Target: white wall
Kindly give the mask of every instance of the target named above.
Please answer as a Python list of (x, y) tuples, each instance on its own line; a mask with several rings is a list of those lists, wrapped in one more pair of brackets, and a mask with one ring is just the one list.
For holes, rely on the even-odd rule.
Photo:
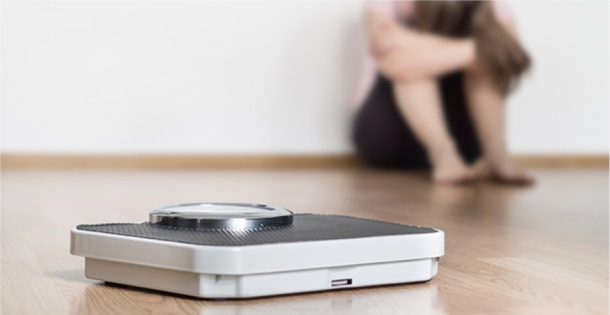
[(511, 3), (517, 15), (520, 33), (525, 45), (532, 53), (534, 60), (534, 68), (530, 76), (512, 98), (509, 105), (509, 143), (515, 153), (608, 153), (609, 135), (609, 38), (609, 7), (607, 1), (570, 1), (564, 2), (532, 1)]
[[(342, 153), (351, 151), (349, 139), (349, 103), (354, 91), (364, 47), (361, 25), (362, 2), (278, 2), (82, 2), (2, 2), (2, 152), (83, 153)], [(513, 3), (524, 40), (535, 58), (535, 70), (510, 101), (509, 143), (516, 153), (608, 153), (608, 68), (608, 2), (575, 2)]]

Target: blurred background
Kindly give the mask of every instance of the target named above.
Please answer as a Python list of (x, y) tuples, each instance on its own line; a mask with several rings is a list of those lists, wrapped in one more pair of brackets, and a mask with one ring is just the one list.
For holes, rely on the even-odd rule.
[[(97, 155), (162, 154), (339, 155), (351, 156), (353, 151), (349, 135), (354, 95), (365, 53), (362, 1), (146, 2), (94, 2), (90, 1), (38, 2), (11, 1), (2, 3), (2, 151), (5, 157), (14, 154), (88, 154)], [(531, 156), (608, 155), (609, 82), (608, 1), (526, 1), (509, 3), (516, 16), (523, 43), (533, 56), (534, 68), (509, 101), (508, 144), (515, 154)]]

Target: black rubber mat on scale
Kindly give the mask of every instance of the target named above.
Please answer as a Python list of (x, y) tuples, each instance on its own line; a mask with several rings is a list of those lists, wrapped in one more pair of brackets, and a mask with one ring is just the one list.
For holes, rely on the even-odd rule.
[(292, 226), (276, 228), (265, 228), (249, 230), (225, 230), (177, 228), (157, 225), (148, 222), (140, 223), (116, 223), (92, 225), (79, 225), (76, 229), (87, 231), (175, 242), (209, 246), (241, 246), (312, 241), (320, 241), (396, 235), (432, 233), (438, 232), (434, 229), (352, 217), (335, 215), (295, 214)]

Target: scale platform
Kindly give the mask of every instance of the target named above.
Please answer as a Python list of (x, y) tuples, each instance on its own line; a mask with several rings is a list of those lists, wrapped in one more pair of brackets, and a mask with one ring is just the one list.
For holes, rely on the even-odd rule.
[(161, 207), (150, 212), (150, 220), (142, 223), (116, 223), (80, 225), (71, 231), (71, 254), (85, 257), (85, 276), (93, 279), (209, 299), (246, 298), (404, 283), (428, 281), (437, 274), (439, 258), (444, 255), (444, 233), (436, 229), (338, 215), (294, 214), (285, 208), (256, 204), (214, 203), (194, 203)]

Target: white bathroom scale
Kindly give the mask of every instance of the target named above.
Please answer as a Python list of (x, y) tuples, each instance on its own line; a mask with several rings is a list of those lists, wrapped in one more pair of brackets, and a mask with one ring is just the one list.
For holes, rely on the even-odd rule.
[(150, 221), (138, 223), (115, 223), (80, 225), (71, 231), (71, 254), (85, 257), (85, 276), (92, 279), (209, 299), (248, 298), (297, 293), (427, 281), (437, 274), (439, 258), (444, 255), (444, 233), (437, 229), (337, 215), (295, 214), (284, 208), (258, 204), (214, 203), (192, 203), (160, 207), (150, 212)]

